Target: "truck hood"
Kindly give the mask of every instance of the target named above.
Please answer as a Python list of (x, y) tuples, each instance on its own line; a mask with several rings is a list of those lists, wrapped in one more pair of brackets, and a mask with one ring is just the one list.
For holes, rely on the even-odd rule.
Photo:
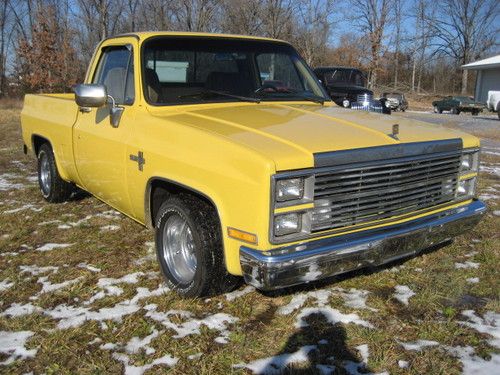
[[(403, 143), (462, 138), (464, 147), (479, 147), (478, 139), (465, 133), (439, 126), (397, 116), (391, 116), (374, 113), (348, 110), (329, 105), (268, 103), (261, 102), (260, 104), (248, 103), (236, 103), (198, 107), (190, 106), (175, 114), (167, 109), (156, 109), (152, 114), (220, 135), (254, 150), (274, 161), (277, 171), (306, 168), (314, 166), (314, 153), (361, 148)], [(393, 124), (399, 124), (399, 134), (396, 140), (392, 135)]]

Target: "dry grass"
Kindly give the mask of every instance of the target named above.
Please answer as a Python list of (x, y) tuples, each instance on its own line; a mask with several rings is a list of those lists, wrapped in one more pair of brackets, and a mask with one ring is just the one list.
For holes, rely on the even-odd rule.
[[(104, 214), (110, 209), (94, 198), (85, 196), (62, 205), (50, 205), (43, 201), (32, 178), (35, 172), (33, 160), (21, 154), (18, 110), (2, 109), (0, 113), (0, 176), (9, 175), (9, 183), (21, 183), (23, 188), (0, 190), (0, 282), (7, 280), (14, 285), (0, 293), (0, 312), (15, 304), (34, 304), (40, 311), (18, 317), (0, 316), (0, 331), (30, 331), (34, 333), (26, 345), (27, 349), (37, 349), (36, 356), (0, 367), (1, 373), (94, 374), (123, 372), (123, 365), (112, 353), (125, 353), (124, 345), (134, 337), (144, 338), (154, 330), (162, 332), (148, 344), (155, 352), (141, 350), (129, 355), (131, 364), (141, 366), (168, 354), (179, 359), (174, 367), (154, 366), (149, 373), (195, 374), (223, 374), (248, 372), (232, 366), (277, 354), (294, 352), (305, 345), (317, 345), (318, 350), (309, 353), (309, 360), (285, 371), (304, 375), (315, 372), (317, 364), (336, 365), (338, 375), (348, 373), (345, 365), (363, 360), (357, 346), (368, 344), (370, 355), (365, 370), (375, 372), (388, 371), (392, 374), (459, 374), (463, 365), (445, 347), (471, 346), (479, 356), (486, 360), (499, 351), (487, 341), (492, 338), (464, 325), (463, 310), (474, 310), (479, 317), (488, 311), (500, 312), (498, 272), (500, 242), (499, 218), (491, 213), (500, 209), (499, 197), (488, 200), (490, 212), (473, 232), (466, 233), (451, 245), (399, 264), (372, 272), (365, 272), (275, 294), (264, 294), (254, 291), (229, 301), (223, 296), (202, 300), (181, 300), (170, 292), (140, 300), (139, 309), (118, 319), (89, 320), (75, 327), (58, 329), (59, 319), (50, 318), (45, 312), (65, 305), (88, 309), (112, 308), (136, 295), (138, 287), (153, 290), (162, 285), (156, 262), (148, 251), (152, 233), (123, 216)], [(304, 308), (321, 306), (312, 295), (301, 308), (286, 315), (279, 314), (279, 308), (288, 304), (293, 298), (316, 290), (330, 293), (325, 305), (345, 314), (356, 314), (374, 328), (369, 328), (354, 324), (330, 324), (320, 313), (306, 317), (309, 328), (296, 328), (297, 316)], [(222, 333), (202, 325), (199, 333), (176, 339), (172, 325), (222, 313), (239, 319), (227, 325), (228, 341), (225, 345), (214, 341)], [(118, 283), (123, 294), (106, 296), (86, 305), (86, 301), (102, 290), (98, 283), (101, 278), (118, 278), (135, 272), (142, 272), (136, 283)], [(375, 310), (348, 307), (338, 287), (347, 294), (351, 288), (368, 291), (367, 306)], [(165, 326), (166, 320), (146, 316), (153, 303), (157, 312), (179, 310), (191, 312), (191, 319), (172, 313), (170, 326)], [(484, 194), (500, 190), (499, 176), (482, 173), (479, 187)], [(400, 343), (418, 339), (435, 340), (440, 344), (420, 351), (405, 350)], [(393, 297), (395, 285), (405, 285), (415, 292), (407, 307)], [(44, 275), (50, 283), (78, 280), (67, 287), (40, 294)], [(27, 265), (58, 267), (57, 271), (34, 275), (20, 272)], [(49, 242), (73, 244), (69, 247), (41, 253), (35, 249)], [(455, 262), (477, 262), (480, 268), (456, 269)], [(104, 343), (122, 343), (114, 350), (99, 348)], [(81, 262), (101, 269), (98, 273), (80, 267)], [(107, 224), (120, 226), (117, 231), (102, 231)], [(500, 158), (488, 157), (487, 163), (499, 166)], [(398, 366), (398, 360), (408, 361), (409, 367), (405, 369)], [(472, 284), (466, 279), (478, 277), (480, 282)], [(25, 206), (32, 206), (14, 213), (5, 213)], [(188, 357), (201, 352), (201, 357), (193, 359)], [(0, 353), (0, 363), (9, 356)], [(70, 229), (59, 229), (58, 225), (68, 225)], [(317, 344), (321, 340), (329, 340), (327, 345)]]

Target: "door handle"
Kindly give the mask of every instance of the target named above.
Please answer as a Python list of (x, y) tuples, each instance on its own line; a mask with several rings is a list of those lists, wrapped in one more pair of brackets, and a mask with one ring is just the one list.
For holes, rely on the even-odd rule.
[(92, 109), (89, 107), (79, 107), (79, 111), (82, 113), (87, 113), (91, 112)]

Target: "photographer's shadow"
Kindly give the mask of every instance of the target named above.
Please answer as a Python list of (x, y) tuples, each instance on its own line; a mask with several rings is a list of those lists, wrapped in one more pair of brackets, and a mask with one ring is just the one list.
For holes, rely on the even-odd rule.
[(356, 350), (349, 349), (346, 343), (347, 338), (345, 329), (342, 323), (331, 324), (322, 313), (310, 315), (302, 319), (303, 327), (291, 336), (283, 348), (262, 370), (261, 374), (347, 374), (359, 372), (364, 373), (371, 372), (368, 367), (356, 353)]

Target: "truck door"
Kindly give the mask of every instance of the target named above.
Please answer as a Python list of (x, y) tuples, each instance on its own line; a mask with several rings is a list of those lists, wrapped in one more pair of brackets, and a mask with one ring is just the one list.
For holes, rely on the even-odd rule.
[(108, 95), (112, 96), (116, 104), (125, 107), (117, 127), (111, 126), (109, 107), (93, 108), (81, 108), (73, 132), (75, 163), (82, 186), (88, 191), (117, 209), (130, 214), (130, 201), (128, 197), (126, 175), (126, 165), (130, 157), (126, 153), (128, 140), (132, 134), (132, 128), (134, 112), (131, 107), (135, 98), (133, 51), (132, 45), (110, 45), (102, 47), (99, 59), (91, 76), (87, 77), (87, 83), (105, 84)]

